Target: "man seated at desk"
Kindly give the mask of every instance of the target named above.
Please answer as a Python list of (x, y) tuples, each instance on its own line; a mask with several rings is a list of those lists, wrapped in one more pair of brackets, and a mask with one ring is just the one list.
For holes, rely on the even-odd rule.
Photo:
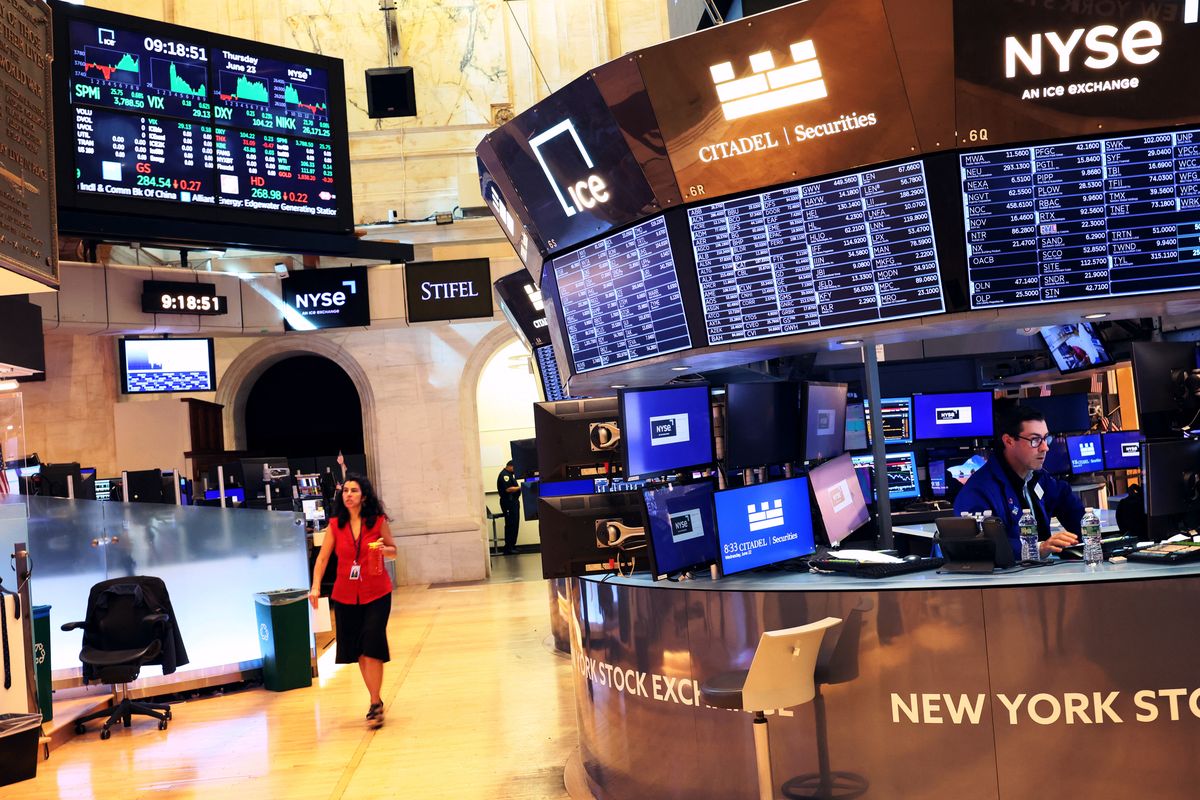
[[(990, 511), (1004, 523), (1008, 539), (1016, 556), (1020, 559), (1019, 522), (1023, 510), (1032, 508), (1039, 530), (1039, 553), (1043, 558), (1076, 543), (1084, 510), (1081, 502), (1066, 482), (1057, 479), (1043, 470), (1042, 466), (1054, 438), (1042, 414), (1034, 409), (1019, 405), (1000, 414), (997, 419), (996, 447), (992, 457), (969, 479), (955, 499), (954, 508), (955, 513)], [(1066, 531), (1050, 532), (1050, 516), (1055, 516)]]

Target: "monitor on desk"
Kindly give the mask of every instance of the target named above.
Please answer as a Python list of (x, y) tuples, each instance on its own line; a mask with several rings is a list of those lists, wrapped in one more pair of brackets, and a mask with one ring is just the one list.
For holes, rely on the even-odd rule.
[[(888, 497), (893, 500), (917, 498), (921, 496), (915, 454), (912, 450), (886, 454)], [(852, 462), (855, 469), (859, 474), (864, 493), (873, 501), (877, 498), (877, 489), (879, 482), (874, 473), (874, 455), (864, 455), (852, 456)]]
[(716, 560), (718, 549), (713, 505), (714, 487), (710, 480), (692, 484), (649, 489), (643, 492), (646, 509), (650, 569), (655, 580), (674, 574), (710, 564)]
[(803, 410), (803, 435), (804, 439), (803, 460), (810, 461), (831, 458), (845, 451), (845, 439), (847, 396), (848, 385), (841, 383), (824, 383), (807, 381), (802, 384), (801, 403)]
[(864, 404), (860, 402), (847, 403), (846, 412), (844, 449), (851, 452), (867, 449), (868, 445)]
[(1103, 456), (1105, 469), (1112, 470), (1118, 470), (1139, 469), (1141, 464), (1141, 431), (1120, 431), (1102, 433)]
[(710, 392), (707, 384), (619, 390), (620, 441), (626, 477), (647, 477), (707, 466), (715, 461)]
[(1169, 441), (1145, 442), (1141, 451), (1148, 533), (1152, 539), (1159, 540), (1171, 536), (1183, 529), (1200, 526), (1200, 440), (1182, 439)]
[[(882, 409), (880, 418), (883, 431), (885, 445), (896, 444), (908, 444), (912, 442), (912, 414), (911, 397), (881, 398), (880, 404)], [(866, 429), (868, 445), (871, 441), (871, 408), (868, 401), (864, 401), (864, 412), (866, 420)]]
[(1105, 468), (1100, 434), (1086, 434), (1066, 437), (1066, 442), (1073, 474), (1078, 475), (1101, 471)]
[(1091, 428), (1089, 397), (1085, 392), (1045, 396), (1028, 397), (1020, 399), (1020, 405), (1035, 409), (1043, 415), (1050, 430), (1057, 433), (1083, 432)]
[(717, 492), (714, 496), (719, 548), (718, 564), (723, 575), (729, 575), (815, 553), (808, 478), (800, 477)]
[(726, 466), (732, 470), (795, 461), (799, 453), (798, 429), (799, 425), (799, 386), (794, 382), (729, 383), (726, 390), (725, 435)]
[(617, 397), (594, 398), (534, 403), (534, 416), (538, 471), (542, 480), (560, 480), (586, 474), (605, 475), (614, 468), (619, 468), (621, 431), (620, 431)]
[(963, 392), (944, 394), (917, 394), (913, 398), (914, 437), (919, 440), (959, 438), (974, 438), (989, 437), (993, 435), (993, 396), (991, 392)]
[(632, 558), (636, 568), (639, 561), (644, 565), (646, 556), (644, 505), (640, 492), (610, 492), (599, 494), (549, 498), (541, 497), (538, 502), (543, 577), (547, 579), (571, 577), (612, 571), (618, 561), (628, 564)]
[(936, 498), (946, 497), (948, 489), (946, 467), (946, 462), (943, 460), (930, 460), (927, 465), (927, 469), (930, 483), (931, 495)]
[(866, 500), (857, 478), (851, 454), (844, 454), (808, 471), (809, 478), (828, 542), (835, 546), (866, 524), (870, 518)]
[(1054, 440), (1050, 445), (1042, 468), (1051, 475), (1063, 476), (1071, 474), (1071, 459), (1066, 440), (1064, 436), (1056, 436)]

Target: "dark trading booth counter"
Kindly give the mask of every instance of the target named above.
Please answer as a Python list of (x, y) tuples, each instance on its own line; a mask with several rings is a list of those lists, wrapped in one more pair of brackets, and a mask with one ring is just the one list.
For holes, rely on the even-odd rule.
[[(818, 663), (818, 701), (770, 715), (775, 794), (789, 777), (818, 774), (818, 737), (824, 735), (830, 768), (842, 785), (867, 786), (865, 797), (944, 800), (1194, 798), (1200, 781), (1200, 641), (1188, 616), (1200, 596), (1200, 567), (1104, 563), (1096, 573), (1077, 563), (982, 577), (920, 573), (877, 581), (808, 573), (749, 574), (715, 582), (653, 583), (647, 577), (572, 580), (570, 621), (581, 756), (590, 789), (599, 800), (757, 798), (751, 714), (705, 707), (698, 687), (708, 676), (749, 667), (761, 633), (838, 616), (844, 623), (827, 632)], [(818, 732), (817, 704), (824, 703), (824, 731)]]

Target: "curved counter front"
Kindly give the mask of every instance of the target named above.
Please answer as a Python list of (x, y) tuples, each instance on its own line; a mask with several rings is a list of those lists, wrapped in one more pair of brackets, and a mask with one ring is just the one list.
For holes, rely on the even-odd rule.
[(1200, 644), (1194, 617), (1200, 598), (1200, 565), (1104, 564), (1094, 573), (1078, 562), (979, 578), (927, 572), (875, 581), (839, 576), (780, 573), (678, 583), (653, 583), (647, 578), (586, 578), (573, 581), (571, 632), (581, 755), (591, 790), (599, 800), (740, 800), (757, 798), (750, 714), (707, 708), (699, 698), (700, 682), (723, 671), (749, 668), (761, 631), (795, 626), (833, 615), (844, 622), (827, 634), (817, 671), (820, 688), (817, 701), (770, 716), (775, 796), (814, 796), (784, 793), (780, 785), (797, 775), (865, 790), (815, 796), (964, 800), (1070, 798), (1196, 798), (1200, 781)]

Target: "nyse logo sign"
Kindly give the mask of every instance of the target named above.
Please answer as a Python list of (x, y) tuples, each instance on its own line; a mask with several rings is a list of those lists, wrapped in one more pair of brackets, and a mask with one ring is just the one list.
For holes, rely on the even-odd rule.
[[(577, 213), (589, 211), (599, 204), (606, 203), (611, 199), (609, 187), (599, 175), (593, 172), (577, 180), (567, 181), (564, 187), (552, 172), (544, 151), (559, 137), (568, 135), (587, 170), (593, 170), (595, 166), (591, 157), (579, 136), (572, 121), (568, 119), (529, 140), (533, 152), (567, 217), (572, 217)], [(565, 187), (566, 195), (562, 192)]]
[(789, 49), (793, 64), (776, 68), (773, 54), (769, 50), (750, 55), (751, 76), (737, 79), (732, 61), (711, 66), (710, 71), (726, 120), (730, 121), (827, 97), (827, 92), (812, 40), (791, 43)]
[(1123, 443), (1121, 446), (1121, 456), (1127, 458), (1140, 458), (1140, 443), (1136, 442), (1132, 443)]
[(693, 539), (703, 536), (703, 523), (699, 509), (691, 509), (686, 511), (670, 515), (672, 538), (676, 543)]
[(649, 418), (651, 446), (656, 446), (682, 443), (690, 441), (688, 418), (687, 414), (676, 414), (653, 417)]
[(848, 480), (844, 479), (835, 484), (829, 491), (829, 495), (830, 503), (833, 513), (837, 514), (851, 506), (853, 499)]
[(968, 405), (963, 407), (947, 407), (935, 409), (935, 421), (939, 425), (968, 424), (972, 422), (972, 408)]
[[(346, 291), (337, 291), (313, 292), (297, 294), (295, 300), (296, 308), (301, 314), (305, 314), (306, 310), (322, 308), (339, 308), (345, 306), (347, 299)], [(347, 280), (341, 282), (351, 295), (357, 294), (357, 283), (353, 280)]]
[(1114, 25), (1099, 25), (1090, 29), (1078, 28), (1063, 34), (1055, 32), (1035, 33), (1026, 44), (1013, 35), (1005, 38), (1005, 76), (1010, 79), (1018, 77), (1018, 66), (1034, 77), (1043, 73), (1047, 55), (1059, 73), (1070, 72), (1075, 64), (1075, 54), (1081, 52), (1089, 53), (1082, 61), (1083, 66), (1093, 70), (1101, 70), (1114, 66), (1122, 58), (1132, 65), (1147, 65), (1158, 58), (1163, 40), (1162, 30), (1156, 23), (1144, 20), (1133, 23), (1123, 33)]

